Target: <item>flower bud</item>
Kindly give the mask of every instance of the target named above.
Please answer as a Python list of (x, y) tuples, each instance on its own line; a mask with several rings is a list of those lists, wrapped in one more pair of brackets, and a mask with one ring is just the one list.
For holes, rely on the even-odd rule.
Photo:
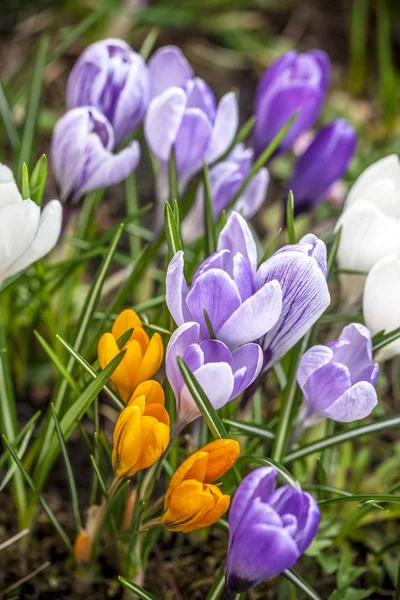
[(226, 473), (235, 463), (239, 455), (240, 447), (237, 441), (230, 439), (218, 439), (208, 444), (186, 459), (177, 470), (171, 480), (166, 494), (164, 506), (164, 514), (161, 520), (161, 524), (171, 531), (180, 531), (185, 533), (211, 525), (217, 521), (228, 509), (231, 497), (222, 493), (217, 485), (211, 484)]
[(75, 541), (73, 550), (75, 561), (79, 564), (86, 564), (90, 562), (92, 547), (92, 543), (86, 530), (82, 529), (77, 536)]
[(162, 339), (158, 333), (154, 334), (151, 339), (142, 327), (141, 320), (132, 309), (126, 309), (118, 316), (113, 325), (111, 333), (104, 333), (98, 344), (98, 358), (102, 369), (120, 352), (117, 341), (128, 329), (134, 328), (131, 336), (124, 346), (127, 350), (123, 359), (111, 376), (112, 381), (116, 387), (122, 399), (126, 402), (130, 399), (139, 384), (151, 378), (159, 369), (163, 359), (164, 351)]
[(148, 468), (157, 461), (167, 448), (170, 438), (170, 419), (165, 407), (165, 397), (163, 389), (158, 382), (149, 380), (144, 382), (139, 385), (125, 408), (121, 412), (114, 428), (112, 461), (114, 470), (118, 477), (132, 477), (137, 471)]
[(74, 202), (87, 192), (113, 185), (122, 181), (135, 170), (140, 158), (140, 147), (137, 141), (132, 142), (128, 147), (116, 154), (112, 152), (115, 146), (114, 132), (111, 125), (105, 116), (94, 107), (82, 107), (70, 110), (60, 118), (55, 127), (53, 134), (51, 151), (53, 170), (60, 189), (62, 200)]
[(73, 108), (85, 106), (94, 106), (108, 119), (114, 130), (116, 146), (135, 130), (143, 118), (149, 99), (149, 76), (147, 67), (141, 56), (132, 50), (128, 44), (122, 40), (116, 39), (105, 39), (92, 44), (82, 53), (71, 72), (67, 87), (67, 102), (68, 108)]
[(300, 55), (293, 50), (284, 54), (272, 63), (261, 79), (257, 89), (254, 110), (256, 118), (253, 141), (255, 150), (257, 155), (261, 154), (291, 117), (298, 111), (297, 117), (280, 144), (279, 151), (287, 150), (292, 145), (299, 135), (311, 127), (317, 118), (321, 108), (330, 79), (330, 64), (329, 59), (325, 53), (319, 50), (314, 50)]

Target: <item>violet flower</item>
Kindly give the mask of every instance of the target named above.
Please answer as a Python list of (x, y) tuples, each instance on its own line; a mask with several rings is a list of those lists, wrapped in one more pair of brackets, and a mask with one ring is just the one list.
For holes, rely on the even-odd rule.
[(180, 186), (182, 190), (192, 175), (201, 169), (204, 162), (210, 164), (214, 162), (227, 151), (234, 139), (238, 126), (238, 105), (236, 95), (231, 92), (226, 94), (217, 105), (215, 96), (205, 81), (195, 76), (191, 67), (179, 48), (172, 46), (166, 46), (158, 50), (149, 61), (148, 65), (150, 74), (151, 99), (146, 116), (144, 129), (147, 144), (160, 163), (160, 175), (158, 185), (160, 199), (165, 199), (165, 189), (168, 190), (167, 179), (167, 164), (173, 149), (175, 154)]
[(324, 345), (317, 345), (309, 349), (302, 357), (297, 372), (297, 380), (304, 394), (304, 403), (300, 412), (298, 429), (302, 430), (326, 418), (341, 422), (350, 422), (364, 418), (369, 415), (377, 404), (377, 396), (375, 387), (379, 371), (378, 363), (372, 363), (372, 344), (370, 331), (364, 326), (354, 322), (344, 328), (339, 339)]
[(85, 106), (94, 106), (107, 117), (114, 130), (114, 140), (116, 146), (136, 129), (142, 120), (149, 101), (149, 77), (148, 70), (144, 61), (140, 55), (133, 51), (127, 43), (119, 39), (105, 39), (92, 44), (82, 53), (71, 72), (67, 86), (67, 102), (68, 108), (73, 108)]
[(199, 323), (189, 322), (180, 326), (173, 334), (168, 345), (166, 353), (166, 371), (169, 382), (174, 392), (177, 403), (178, 420), (174, 430), (179, 430), (185, 425), (201, 415), (185, 383), (179, 368), (177, 357), (181, 356), (195, 376), (213, 406), (217, 410), (244, 391), (254, 380), (260, 372), (262, 365), (262, 351), (258, 344), (251, 343), (243, 345), (232, 353), (222, 341), (212, 340), (201, 341), (200, 328)]
[(229, 514), (229, 544), (225, 570), (227, 593), (224, 598), (233, 598), (236, 594), (244, 592), (266, 580), (275, 576), (292, 567), (309, 546), (316, 535), (320, 520), (320, 510), (314, 498), (301, 490), (300, 485), (296, 488), (288, 485), (275, 489), (277, 476), (277, 471), (271, 467), (263, 467), (255, 470), (245, 477), (239, 486), (233, 499)]
[(51, 154), (54, 173), (61, 192), (61, 200), (75, 202), (85, 193), (121, 182), (136, 168), (140, 158), (140, 148), (137, 141), (132, 142), (128, 147), (116, 154), (111, 153), (115, 145), (113, 129), (105, 116), (93, 107), (81, 107), (69, 111), (60, 118), (55, 127), (52, 140)]
[(204, 261), (197, 270), (189, 291), (184, 275), (184, 256), (182, 251), (176, 253), (168, 267), (166, 279), (166, 300), (169, 310), (177, 325), (195, 321), (200, 325), (200, 334), (202, 341), (211, 337), (205, 313), (206, 311), (215, 336), (232, 350), (246, 343), (255, 341), (273, 328), (279, 318), (282, 307), (281, 287), (277, 281), (270, 280), (256, 288), (255, 283), (255, 276), (257, 261), (255, 242), (244, 219), (236, 213), (232, 213), (227, 224), (221, 233), (217, 251)]
[[(209, 170), (211, 189), (213, 214), (216, 221), (220, 218), (223, 211), (228, 207), (244, 181), (248, 176), (252, 167), (254, 151), (250, 148), (245, 148), (244, 144), (238, 144), (224, 161), (218, 163)], [(248, 184), (234, 205), (231, 210), (238, 212), (246, 219), (252, 218), (261, 207), (266, 197), (269, 181), (269, 171), (265, 168), (261, 168)], [(202, 183), (199, 187), (193, 209), (189, 212), (182, 225), (182, 235), (185, 240), (191, 241), (202, 235), (204, 228), (204, 187)]]
[(297, 161), (292, 178), (287, 189), (292, 191), (294, 195), (294, 209), (295, 215), (312, 209), (322, 201), (332, 185), (344, 175), (355, 153), (357, 138), (354, 128), (344, 119), (337, 119), (320, 130), (309, 146)]
[(257, 88), (254, 110), (256, 118), (253, 141), (254, 147), (257, 155), (261, 154), (295, 112), (299, 111), (295, 121), (280, 144), (278, 151), (284, 151), (290, 148), (298, 136), (312, 126), (319, 114), (330, 81), (330, 62), (328, 56), (320, 50), (315, 50), (301, 54), (292, 50), (285, 53), (271, 64), (262, 77)]

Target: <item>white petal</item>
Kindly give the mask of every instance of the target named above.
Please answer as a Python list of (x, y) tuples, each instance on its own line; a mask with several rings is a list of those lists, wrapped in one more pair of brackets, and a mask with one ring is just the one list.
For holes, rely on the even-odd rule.
[(36, 234), (38, 228), (40, 217), (40, 208), (31, 200), (24, 201), (7, 205), (0, 210), (0, 279), (6, 277), (10, 268), (30, 246)]
[(234, 141), (239, 123), (239, 114), (237, 98), (233, 92), (230, 92), (221, 99), (218, 105), (211, 138), (205, 157), (206, 163), (212, 163), (225, 153)]
[(167, 161), (176, 138), (183, 118), (186, 105), (187, 97), (184, 91), (181, 88), (173, 87), (168, 89), (150, 102), (145, 119), (144, 130), (147, 143), (155, 156), (162, 161)]
[(17, 186), (12, 172), (10, 168), (5, 165), (0, 163), (0, 209), (7, 205), (22, 201), (22, 198)]

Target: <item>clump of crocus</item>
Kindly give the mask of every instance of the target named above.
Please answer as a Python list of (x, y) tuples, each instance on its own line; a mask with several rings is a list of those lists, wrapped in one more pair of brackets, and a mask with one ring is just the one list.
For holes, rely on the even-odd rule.
[(79, 107), (68, 111), (58, 121), (54, 129), (51, 149), (52, 165), (57, 182), (60, 188), (61, 200), (75, 202), (88, 192), (113, 185), (122, 181), (135, 170), (140, 158), (140, 146), (136, 140), (118, 153), (114, 155), (115, 137), (113, 129), (107, 118), (95, 107)]
[(227, 588), (224, 599), (234, 598), (236, 594), (246, 591), (253, 587), (293, 566), (312, 542), (317, 532), (320, 519), (320, 510), (314, 498), (297, 487), (286, 485), (276, 489), (277, 471), (271, 467), (264, 467), (255, 470), (243, 479), (235, 494), (229, 514), (229, 544), (225, 570)]
[(156, 462), (167, 448), (170, 438), (170, 421), (168, 413), (165, 408), (165, 396), (161, 385), (155, 381), (150, 380), (142, 383), (137, 387), (126, 407), (120, 414), (114, 429), (112, 463), (117, 477), (132, 477), (137, 471), (148, 468)]
[(317, 345), (309, 349), (303, 356), (299, 364), (297, 375), (297, 379), (304, 395), (304, 403), (299, 416), (298, 431), (306, 428), (326, 418), (341, 422), (350, 422), (364, 418), (369, 415), (378, 402), (375, 387), (379, 372), (379, 367), (377, 363), (372, 362), (372, 344), (370, 331), (364, 326), (355, 322), (344, 328), (338, 340), (331, 342), (326, 345)]
[(186, 459), (175, 473), (171, 480), (166, 494), (164, 506), (164, 514), (161, 520), (163, 526), (172, 531), (180, 531), (185, 533), (212, 525), (227, 511), (230, 503), (230, 496), (223, 494), (218, 486), (213, 483), (228, 471), (235, 463), (239, 455), (240, 447), (237, 441), (230, 439), (218, 439), (208, 444)]
[(328, 56), (320, 50), (314, 50), (301, 54), (293, 50), (285, 53), (272, 63), (262, 76), (257, 89), (254, 108), (254, 113), (256, 117), (253, 140), (255, 151), (258, 156), (264, 150), (292, 116), (298, 111), (297, 117), (280, 144), (279, 151), (287, 150), (301, 134), (312, 126), (319, 114), (330, 81), (330, 62)]
[(0, 282), (20, 272), (47, 254), (56, 244), (61, 231), (62, 217), (62, 208), (59, 200), (53, 200), (48, 203), (43, 210), (31, 199), (23, 199), (18, 189), (12, 172), (7, 166), (0, 163), (0, 235), (1, 239), (0, 254)]
[(150, 338), (142, 326), (142, 322), (133, 309), (126, 309), (118, 316), (113, 325), (111, 332), (103, 334), (98, 345), (98, 358), (102, 369), (121, 351), (116, 341), (132, 327), (133, 331), (129, 339), (123, 346), (126, 350), (124, 358), (112, 375), (111, 379), (123, 399), (126, 403), (130, 398), (139, 384), (151, 378), (159, 369), (163, 359), (164, 351), (162, 339), (157, 332)]
[(144, 61), (140, 55), (132, 50), (127, 43), (119, 39), (104, 39), (92, 44), (82, 53), (71, 72), (67, 87), (67, 102), (69, 109), (84, 106), (94, 106), (107, 117), (113, 128), (115, 137), (115, 145), (119, 143), (135, 130), (143, 118), (149, 99), (149, 79), (148, 70)]

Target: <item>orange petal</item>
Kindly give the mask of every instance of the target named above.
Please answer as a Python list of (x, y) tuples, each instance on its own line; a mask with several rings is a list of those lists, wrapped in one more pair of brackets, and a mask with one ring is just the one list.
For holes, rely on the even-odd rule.
[(143, 355), (144, 355), (150, 343), (150, 339), (147, 333), (144, 329), (140, 328), (136, 328), (133, 332), (131, 336), (130, 341), (132, 340), (136, 340), (140, 345), (142, 350)]
[(222, 494), (222, 493), (218, 487), (214, 485), (206, 484), (210, 492), (214, 498), (215, 504), (213, 508), (207, 512), (202, 514), (197, 521), (197, 529), (207, 527), (215, 523), (228, 510), (230, 503), (230, 496)]
[(89, 537), (87, 532), (82, 529), (76, 538), (73, 549), (74, 557), (77, 563), (89, 563), (91, 556), (92, 544)]
[(146, 399), (144, 395), (143, 395), (136, 397), (132, 396), (127, 405), (127, 407), (130, 406), (135, 406), (139, 407), (141, 415), (143, 415), (145, 410), (146, 404)]
[[(165, 451), (169, 443), (170, 437), (170, 427), (162, 423), (158, 422), (152, 417), (148, 417), (144, 416), (142, 420), (143, 427), (142, 432), (142, 449), (140, 457), (137, 464), (137, 470), (148, 468), (156, 462), (162, 455)], [(147, 419), (151, 421), (149, 430), (147, 432), (147, 424), (145, 423)]]
[(154, 380), (148, 380), (144, 381), (138, 385), (133, 394), (132, 399), (140, 395), (144, 395), (146, 398), (146, 405), (155, 404), (155, 403), (165, 405), (165, 396), (164, 391), (160, 383)]
[(197, 528), (196, 525), (198, 518), (201, 513), (211, 511), (215, 504), (213, 496), (206, 490), (204, 493), (202, 484), (194, 480), (185, 480), (173, 492), (170, 504), (168, 509), (162, 517), (161, 522), (164, 526), (173, 531), (190, 531)]
[(117, 340), (127, 331), (132, 328), (142, 328), (142, 323), (136, 312), (131, 309), (126, 309), (120, 313), (113, 324), (111, 332), (115, 339)]
[(113, 442), (113, 453), (112, 457), (113, 467), (117, 476), (121, 477), (126, 476), (132, 476), (137, 470), (136, 466), (141, 452), (141, 417), (139, 407), (135, 406), (129, 406), (121, 412), (114, 429)]
[(98, 345), (98, 358), (101, 368), (104, 369), (118, 353), (119, 351), (118, 347), (113, 336), (109, 333), (104, 333), (100, 339)]
[(208, 458), (207, 471), (204, 480), (205, 483), (209, 483), (214, 481), (221, 477), (225, 473), (234, 465), (240, 453), (240, 445), (236, 440), (230, 439), (218, 439), (208, 444), (201, 449), (202, 452), (208, 452)]
[[(111, 376), (111, 380), (117, 388), (124, 401), (126, 401), (130, 394), (131, 384), (131, 379), (129, 366), (127, 358), (129, 350), (128, 349), (123, 359)], [(111, 361), (119, 352), (119, 350), (114, 337), (110, 333), (106, 333), (101, 338), (98, 345), (98, 357), (100, 365), (104, 369)]]
[(156, 418), (158, 422), (163, 423), (168, 426), (170, 425), (170, 420), (169, 415), (164, 406), (160, 404), (151, 404), (145, 407), (144, 414), (146, 416), (150, 416)]
[(164, 509), (166, 510), (168, 507), (170, 498), (173, 491), (178, 485), (186, 479), (188, 479), (187, 474), (193, 467), (193, 472), (196, 472), (196, 465), (199, 460), (201, 464), (204, 464), (204, 461), (208, 461), (208, 455), (200, 450), (199, 450), (187, 458), (180, 466), (176, 471), (171, 480), (168, 487), (165, 498)]
[(143, 382), (149, 379), (157, 372), (161, 365), (163, 359), (164, 351), (162, 339), (158, 333), (155, 333), (152, 338), (146, 352), (133, 380), (133, 386), (134, 388)]

